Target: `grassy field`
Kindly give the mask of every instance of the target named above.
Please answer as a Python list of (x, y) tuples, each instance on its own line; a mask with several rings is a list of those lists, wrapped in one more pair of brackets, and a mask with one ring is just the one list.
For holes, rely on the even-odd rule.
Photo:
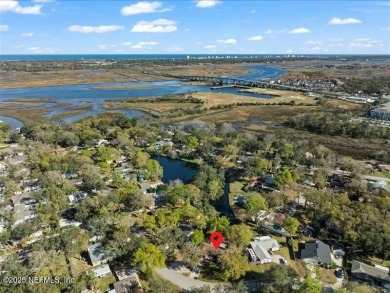
[(58, 121), (62, 119), (78, 115), (83, 114), (87, 112), (87, 110), (76, 110), (74, 111), (68, 111), (55, 115), (49, 119), (53, 121)]
[(100, 279), (99, 280), (99, 287), (102, 293), (103, 292), (107, 292), (109, 288), (109, 285), (116, 282), (116, 280), (114, 276), (112, 275), (104, 277)]
[[(63, 85), (76, 84), (93, 84), (113, 82), (151, 81), (161, 81), (170, 79), (157, 75), (144, 74), (143, 71), (156, 73), (156, 68), (152, 66), (146, 66), (137, 70), (127, 69), (119, 69), (107, 70), (103, 69), (97, 70), (64, 70), (41, 72), (8, 72), (0, 71), (0, 89), (35, 87)], [(252, 71), (245, 67), (248, 64), (223, 64), (217, 65), (199, 64), (197, 65), (175, 66), (161, 66), (157, 69), (159, 73), (165, 73), (181, 75), (183, 74), (194, 75), (203, 75), (207, 71), (207, 75), (214, 76), (232, 75), (246, 73)]]
[(334, 270), (331, 269), (319, 268), (319, 276), (321, 281), (327, 284), (335, 284), (337, 281), (337, 279), (335, 275)]

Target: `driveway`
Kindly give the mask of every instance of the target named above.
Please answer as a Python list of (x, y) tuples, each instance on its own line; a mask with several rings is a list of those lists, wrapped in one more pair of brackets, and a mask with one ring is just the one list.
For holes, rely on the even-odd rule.
[(160, 275), (163, 278), (167, 280), (181, 288), (186, 290), (196, 288), (200, 288), (205, 286), (209, 286), (213, 292), (219, 284), (215, 283), (211, 283), (193, 279), (185, 276), (178, 272), (174, 270), (164, 267), (166, 268), (161, 268), (155, 269), (156, 273)]

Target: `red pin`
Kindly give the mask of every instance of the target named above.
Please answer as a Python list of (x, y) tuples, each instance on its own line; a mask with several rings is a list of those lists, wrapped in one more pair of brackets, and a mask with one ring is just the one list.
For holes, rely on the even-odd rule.
[(212, 243), (212, 245), (216, 248), (214, 249), (218, 249), (221, 244), (222, 243), (224, 238), (222, 234), (223, 233), (217, 232), (213, 232), (210, 236), (210, 240)]

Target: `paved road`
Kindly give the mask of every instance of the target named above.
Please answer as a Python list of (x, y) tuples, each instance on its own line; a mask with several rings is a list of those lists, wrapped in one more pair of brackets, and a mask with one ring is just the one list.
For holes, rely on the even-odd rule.
[(210, 286), (211, 289), (213, 289), (219, 284), (213, 283), (212, 283), (196, 280), (185, 276), (171, 269), (169, 269), (165, 267), (166, 268), (159, 268), (155, 270), (161, 277), (167, 280), (181, 288), (187, 290), (193, 288), (200, 288), (204, 286)]

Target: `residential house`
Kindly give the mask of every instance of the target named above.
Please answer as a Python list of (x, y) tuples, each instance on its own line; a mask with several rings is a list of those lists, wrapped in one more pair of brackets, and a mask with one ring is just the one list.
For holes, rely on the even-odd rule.
[(378, 180), (380, 181), (373, 182), (369, 182), (369, 185), (370, 183), (372, 189), (375, 191), (388, 190), (387, 182), (383, 180)]
[(322, 265), (329, 266), (332, 264), (331, 255), (331, 251), (329, 245), (328, 245), (323, 242), (319, 240), (311, 240), (306, 242), (303, 249), (301, 249), (301, 258), (303, 261), (312, 263), (318, 265)]
[(70, 203), (72, 204), (80, 202), (82, 200), (87, 197), (87, 193), (85, 192), (79, 191), (74, 194), (68, 195), (69, 204)]
[(263, 236), (261, 237), (257, 237), (250, 243), (251, 247), (252, 248), (248, 248), (248, 251), (252, 262), (257, 263), (263, 264), (272, 262), (272, 258), (269, 252), (274, 251), (276, 251), (280, 249), (280, 247), (277, 241), (269, 236)]
[(109, 266), (106, 264), (101, 266), (100, 266), (93, 269), (92, 270), (93, 273), (96, 278), (103, 278), (107, 276), (112, 275), (112, 273)]
[(105, 264), (107, 263), (108, 259), (105, 255), (103, 245), (99, 242), (96, 243), (88, 246), (88, 252), (89, 256), (92, 266), (95, 266)]
[(133, 275), (127, 278), (121, 280), (113, 284), (114, 288), (114, 289), (108, 292), (117, 293), (124, 293), (135, 292), (137, 288), (140, 289), (142, 289), (141, 282), (140, 284), (139, 278), (137, 274), (133, 274)]
[(206, 259), (211, 259), (211, 258), (221, 254), (221, 249), (215, 249), (215, 248), (212, 244), (206, 243), (201, 243), (198, 247), (198, 251), (199, 255)]
[(268, 229), (280, 235), (286, 236), (290, 236), (282, 227), (283, 224), (285, 219), (286, 219), (286, 215), (282, 213), (278, 213), (272, 212), (268, 214), (266, 214), (258, 218), (258, 223), (260, 223), (263, 227)]
[(371, 266), (361, 262), (353, 261), (352, 263), (351, 272), (352, 276), (361, 280), (368, 282), (373, 285), (377, 285), (390, 290), (390, 278), (389, 269), (387, 268), (375, 266)]
[(171, 141), (167, 139), (159, 141), (158, 141), (154, 144), (154, 148), (157, 150), (159, 150), (163, 148), (163, 147), (172, 148), (174, 145), (175, 144)]
[(17, 192), (17, 194), (11, 198), (11, 201), (14, 214), (13, 216), (14, 218), (14, 226), (36, 217), (36, 215), (34, 211), (35, 209), (35, 203), (36, 203), (35, 199), (31, 198), (28, 193)]
[(390, 173), (390, 164), (380, 164), (379, 166), (378, 164), (378, 169), (382, 172), (386, 172)]

